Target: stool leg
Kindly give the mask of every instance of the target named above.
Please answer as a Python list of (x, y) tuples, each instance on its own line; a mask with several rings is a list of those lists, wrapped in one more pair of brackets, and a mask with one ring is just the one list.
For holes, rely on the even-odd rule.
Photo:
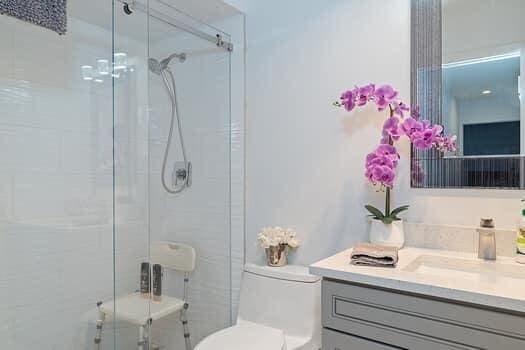
[(94, 340), (94, 349), (96, 350), (100, 350), (101, 348), (102, 335), (103, 327), (106, 315), (101, 311), (100, 306), (102, 305), (102, 301), (97, 303), (98, 313), (98, 319), (96, 323), (96, 334)]
[(145, 326), (140, 326), (139, 329), (139, 339), (137, 344), (138, 346), (138, 350), (146, 350), (145, 347), (146, 340), (145, 335)]
[(188, 308), (189, 308), (189, 304), (185, 303), (183, 308), (180, 313), (180, 320), (182, 324), (183, 328), (185, 344), (186, 350), (193, 350), (193, 348), (191, 343), (190, 334), (189, 330), (187, 317), (186, 313)]
[(139, 329), (139, 340), (137, 344), (137, 349), (140, 350), (144, 350), (144, 342), (145, 344), (144, 337), (144, 326), (140, 326)]
[(144, 325), (140, 326), (139, 330), (139, 334), (138, 349), (141, 350), (149, 350), (150, 348), (150, 343), (149, 334), (152, 321), (151, 319)]

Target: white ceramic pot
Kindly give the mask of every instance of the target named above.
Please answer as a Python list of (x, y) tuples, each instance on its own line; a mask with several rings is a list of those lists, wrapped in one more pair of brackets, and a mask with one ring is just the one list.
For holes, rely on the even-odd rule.
[(405, 242), (404, 225), (402, 220), (394, 221), (390, 224), (385, 224), (381, 221), (376, 219), (372, 219), (371, 222), (369, 238), (371, 243), (376, 244), (402, 248)]

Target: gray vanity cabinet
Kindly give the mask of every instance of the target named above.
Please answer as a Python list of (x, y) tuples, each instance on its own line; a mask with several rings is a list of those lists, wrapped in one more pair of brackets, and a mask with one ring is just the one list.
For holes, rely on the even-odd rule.
[(471, 350), (475, 349), (500, 350), (525, 350), (525, 314), (504, 312), (468, 304), (461, 304), (447, 300), (409, 294), (341, 281), (323, 279), (323, 350), (384, 350), (397, 349), (420, 350)]
[(379, 343), (347, 334), (334, 331), (327, 329), (323, 329), (323, 349), (338, 350), (356, 350), (354, 349), (363, 350), (394, 350), (399, 348)]

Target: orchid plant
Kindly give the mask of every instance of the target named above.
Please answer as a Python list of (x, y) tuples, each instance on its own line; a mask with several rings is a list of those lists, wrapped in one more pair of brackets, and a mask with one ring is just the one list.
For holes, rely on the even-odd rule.
[(335, 106), (344, 108), (350, 112), (357, 107), (361, 107), (373, 102), (378, 110), (387, 112), (387, 118), (383, 125), (381, 138), (378, 146), (366, 156), (365, 165), (365, 177), (373, 184), (386, 192), (384, 212), (370, 205), (364, 206), (370, 213), (372, 218), (379, 220), (386, 224), (390, 224), (394, 221), (400, 220), (398, 215), (409, 208), (408, 204), (391, 210), (391, 196), (390, 192), (393, 186), (400, 157), (395, 144), (403, 137), (407, 138), (416, 149), (425, 150), (434, 148), (442, 152), (455, 150), (455, 136), (446, 135), (442, 126), (438, 124), (433, 124), (429, 121), (420, 119), (419, 110), (417, 106), (410, 107), (400, 100), (398, 91), (388, 84), (377, 87), (373, 83), (343, 92), (339, 101), (335, 102)]

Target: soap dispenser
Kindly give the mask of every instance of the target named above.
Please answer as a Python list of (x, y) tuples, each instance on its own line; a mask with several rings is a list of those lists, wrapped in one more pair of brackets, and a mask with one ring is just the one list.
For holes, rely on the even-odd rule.
[(482, 218), (480, 221), (480, 226), (477, 230), (479, 235), (478, 240), (478, 258), (486, 260), (496, 260), (496, 240), (495, 227), (494, 220), (490, 218)]

